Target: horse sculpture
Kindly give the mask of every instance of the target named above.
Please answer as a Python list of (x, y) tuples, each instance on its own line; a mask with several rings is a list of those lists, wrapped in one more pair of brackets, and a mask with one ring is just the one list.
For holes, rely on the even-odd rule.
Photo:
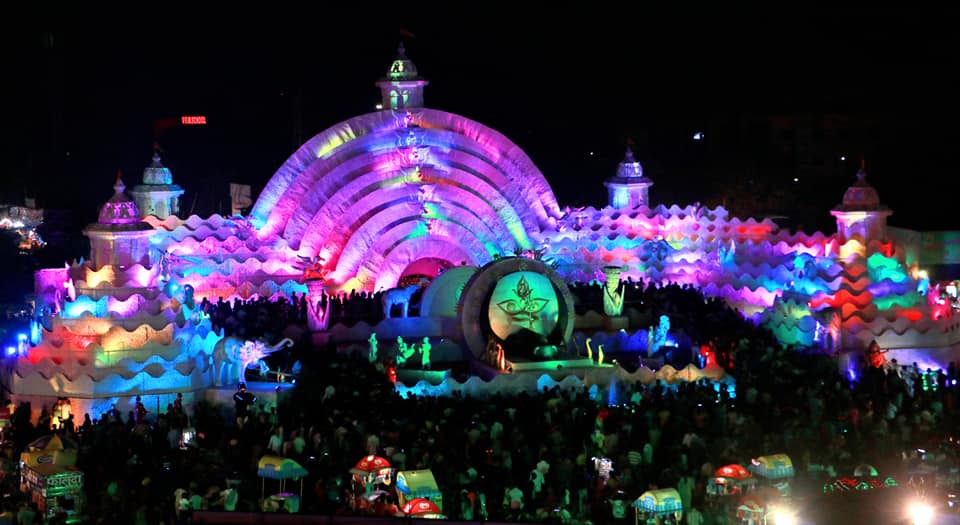
[(392, 307), (398, 304), (402, 306), (402, 313), (401, 317), (408, 317), (409, 304), (413, 295), (427, 283), (426, 279), (421, 279), (418, 283), (409, 285), (402, 288), (395, 288), (385, 291), (382, 297), (383, 309), (385, 318), (390, 318)]

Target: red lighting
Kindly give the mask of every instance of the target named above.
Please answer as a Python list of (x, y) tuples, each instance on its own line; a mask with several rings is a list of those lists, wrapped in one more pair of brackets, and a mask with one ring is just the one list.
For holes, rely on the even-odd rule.
[(206, 117), (201, 115), (202, 116), (181, 116), (181, 123), (184, 125), (207, 125)]

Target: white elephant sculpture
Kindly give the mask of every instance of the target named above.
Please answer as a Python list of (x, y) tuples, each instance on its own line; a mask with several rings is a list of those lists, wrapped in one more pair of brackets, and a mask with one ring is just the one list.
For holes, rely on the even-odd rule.
[(235, 382), (243, 382), (246, 369), (254, 365), (261, 366), (261, 372), (266, 364), (260, 365), (263, 358), (285, 347), (293, 346), (294, 342), (288, 338), (283, 339), (275, 345), (269, 346), (260, 341), (245, 340), (232, 336), (222, 338), (215, 346), (213, 354), (214, 360), (214, 384), (220, 387), (225, 367), (228, 381)]
[[(232, 336), (227, 337), (223, 337), (215, 344), (213, 351), (213, 363), (214, 385), (220, 387), (223, 383), (224, 372), (229, 383), (236, 374), (234, 367), (239, 348), (245, 340)], [(221, 330), (221, 336), (223, 336), (223, 331)]]
[(263, 375), (270, 370), (262, 360), (265, 357), (285, 347), (293, 346), (294, 342), (290, 338), (285, 338), (273, 346), (268, 346), (264, 343), (259, 341), (247, 341), (240, 346), (238, 350), (238, 356), (240, 363), (239, 373), (237, 379), (238, 382), (243, 382), (246, 368), (260, 367), (260, 374)]

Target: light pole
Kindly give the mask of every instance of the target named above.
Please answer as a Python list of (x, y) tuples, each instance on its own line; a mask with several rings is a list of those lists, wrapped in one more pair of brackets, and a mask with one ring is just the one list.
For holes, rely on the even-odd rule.
[(280, 425), (280, 413), (279, 409), (280, 401), (280, 395), (281, 387), (278, 383), (274, 390), (276, 394), (275, 399), (277, 419), (277, 424)]

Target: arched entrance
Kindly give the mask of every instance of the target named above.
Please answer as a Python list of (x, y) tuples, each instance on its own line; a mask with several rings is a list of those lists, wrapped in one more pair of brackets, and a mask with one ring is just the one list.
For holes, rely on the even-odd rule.
[(321, 259), (330, 290), (380, 290), (395, 287), (418, 259), (431, 258), (480, 266), (504, 254), (535, 246), (530, 235), (554, 228), (562, 214), (547, 181), (523, 151), (503, 135), (479, 123), (454, 114), (423, 108), (412, 108), (408, 111), (381, 111), (357, 117), (333, 126), (308, 141), (279, 169), (261, 193), (249, 218), (260, 241), (274, 238), (293, 249), (301, 259)]

